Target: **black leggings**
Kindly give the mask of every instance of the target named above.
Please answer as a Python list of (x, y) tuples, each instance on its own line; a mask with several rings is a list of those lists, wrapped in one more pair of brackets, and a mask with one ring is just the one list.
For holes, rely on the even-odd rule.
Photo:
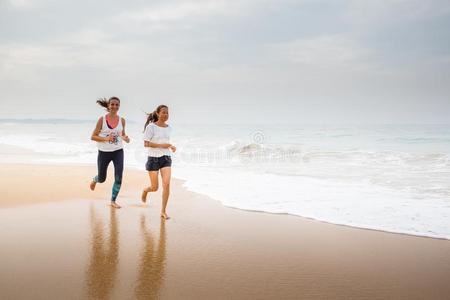
[(110, 162), (112, 161), (114, 165), (115, 176), (115, 180), (112, 189), (112, 194), (111, 201), (115, 201), (121, 188), (123, 170), (124, 160), (124, 154), (123, 149), (121, 149), (111, 152), (98, 151), (98, 157), (97, 161), (98, 169), (98, 175), (94, 177), (94, 181), (99, 183), (103, 183), (106, 179), (107, 173), (107, 169)]

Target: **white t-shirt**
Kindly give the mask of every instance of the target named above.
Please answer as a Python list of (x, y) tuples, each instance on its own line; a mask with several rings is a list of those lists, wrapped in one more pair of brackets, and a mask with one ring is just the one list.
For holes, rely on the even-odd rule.
[[(166, 127), (161, 127), (153, 123), (149, 123), (145, 129), (143, 137), (144, 141), (147, 141), (160, 144), (170, 143), (170, 137), (172, 129), (169, 125)], [(166, 155), (171, 155), (171, 151), (167, 148), (161, 148), (147, 147), (148, 151), (148, 156), (155, 157), (160, 157)]]

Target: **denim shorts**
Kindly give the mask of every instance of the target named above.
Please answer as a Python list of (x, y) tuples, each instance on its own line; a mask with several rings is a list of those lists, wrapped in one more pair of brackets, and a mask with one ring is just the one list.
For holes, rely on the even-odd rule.
[(146, 170), (149, 171), (157, 171), (162, 168), (167, 167), (171, 167), (172, 163), (171, 157), (169, 155), (165, 155), (160, 157), (155, 157), (149, 156), (146, 165)]

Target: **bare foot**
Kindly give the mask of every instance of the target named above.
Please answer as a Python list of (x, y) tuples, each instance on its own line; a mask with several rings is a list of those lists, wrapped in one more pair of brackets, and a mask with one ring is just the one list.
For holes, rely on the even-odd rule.
[(165, 213), (161, 213), (161, 218), (165, 219), (166, 220), (171, 218)]
[(144, 189), (141, 196), (141, 201), (144, 203), (146, 203), (146, 199), (148, 192), (147, 193), (146, 189)]
[(111, 207), (118, 209), (122, 208), (121, 207), (121, 206), (114, 202), (111, 202)]
[(90, 185), (90, 189), (93, 191), (94, 191), (96, 186), (96, 182), (95, 181), (91, 181)]

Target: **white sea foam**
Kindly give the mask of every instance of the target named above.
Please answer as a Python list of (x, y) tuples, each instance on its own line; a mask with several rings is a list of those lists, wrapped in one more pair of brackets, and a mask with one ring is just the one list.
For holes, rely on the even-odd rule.
[(271, 174), (257, 174), (250, 172), (219, 169), (215, 171), (195, 168), (189, 169), (174, 169), (174, 175), (186, 179), (185, 185), (189, 190), (203, 193), (223, 203), (224, 205), (237, 208), (275, 213), (284, 213), (307, 217), (333, 223), (410, 234), (446, 238), (450, 238), (450, 206), (448, 195), (441, 197), (420, 197), (415, 193), (378, 186), (366, 180), (355, 182), (338, 181), (334, 179), (307, 177), (303, 176), (286, 176)]

